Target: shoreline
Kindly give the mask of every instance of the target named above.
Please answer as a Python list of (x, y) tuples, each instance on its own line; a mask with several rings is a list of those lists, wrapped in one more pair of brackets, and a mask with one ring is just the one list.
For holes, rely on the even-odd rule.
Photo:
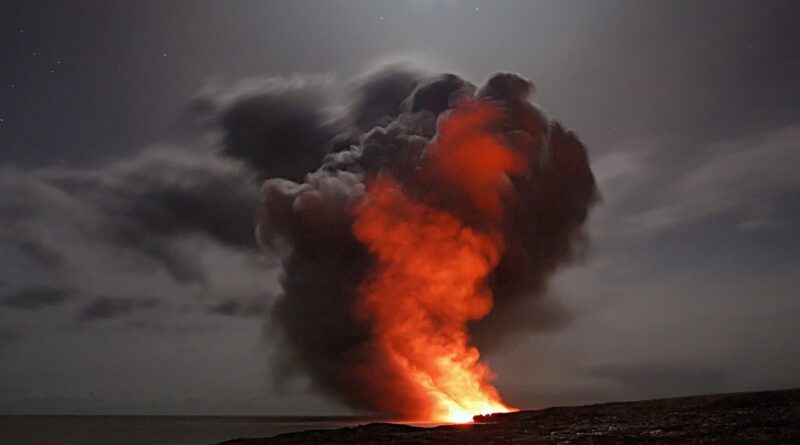
[(593, 443), (667, 443), (671, 444), (742, 443), (800, 443), (800, 389), (706, 395), (635, 401), (601, 403), (589, 405), (558, 407), (474, 417), (474, 423), (425, 427), (396, 423), (371, 423), (336, 429), (306, 431), (282, 434), (267, 438), (229, 440), (214, 445), (282, 445), (311, 443), (320, 444), (493, 444), (515, 443), (520, 444)]

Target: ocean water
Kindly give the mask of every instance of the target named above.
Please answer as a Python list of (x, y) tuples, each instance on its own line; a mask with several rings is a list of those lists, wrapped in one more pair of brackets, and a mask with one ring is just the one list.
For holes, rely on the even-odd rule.
[(0, 445), (209, 445), (232, 439), (266, 437), (284, 433), (311, 429), (338, 428), (368, 423), (376, 419), (349, 417), (216, 417), (194, 416), (0, 416)]

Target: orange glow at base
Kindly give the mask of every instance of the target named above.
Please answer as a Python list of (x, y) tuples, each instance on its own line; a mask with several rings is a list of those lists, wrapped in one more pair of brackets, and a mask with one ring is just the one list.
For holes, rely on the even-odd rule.
[(478, 350), (470, 344), (466, 323), (484, 318), (492, 308), (492, 294), (485, 280), (500, 260), (504, 242), (499, 228), (494, 228), (502, 211), (502, 195), (508, 184), (507, 175), (519, 172), (524, 166), (524, 159), (486, 129), (499, 112), (489, 104), (473, 103), (455, 111), (440, 122), (440, 139), (428, 149), (429, 160), (422, 174), (445, 181), (452, 187), (456, 187), (472, 206), (472, 219), (490, 221), (480, 230), (469, 226), (453, 212), (443, 210), (409, 196), (397, 181), (387, 176), (378, 177), (368, 185), (367, 196), (355, 212), (354, 234), (377, 259), (377, 269), (361, 287), (358, 313), (372, 321), (374, 332), (373, 348), (380, 354), (386, 368), (400, 378), (400, 382), (386, 382), (398, 386), (415, 401), (412, 406), (393, 407), (397, 414), (439, 422), (468, 423), (476, 415), (515, 410), (503, 403), (497, 390), (490, 382), (494, 377)]

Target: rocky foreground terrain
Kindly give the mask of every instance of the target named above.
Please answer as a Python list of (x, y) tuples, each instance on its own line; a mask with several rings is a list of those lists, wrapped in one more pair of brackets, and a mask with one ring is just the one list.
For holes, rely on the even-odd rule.
[(265, 439), (242, 439), (224, 442), (224, 445), (333, 444), (527, 444), (632, 444), (647, 443), (670, 444), (743, 444), (758, 443), (781, 444), (800, 444), (800, 389), (792, 390), (688, 397), (631, 402), (610, 403), (573, 407), (561, 407), (476, 417), (474, 424), (440, 426), (432, 428), (423, 428), (397, 424), (378, 423), (333, 430), (319, 430), (285, 434)]

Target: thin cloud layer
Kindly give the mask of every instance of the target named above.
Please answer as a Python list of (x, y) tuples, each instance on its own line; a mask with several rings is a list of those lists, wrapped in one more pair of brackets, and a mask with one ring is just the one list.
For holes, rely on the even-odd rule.
[(55, 306), (60, 305), (70, 300), (73, 293), (71, 289), (64, 289), (33, 285), (29, 285), (12, 292), (4, 297), (0, 298), (0, 306), (4, 306), (8, 308), (27, 310), (34, 310), (50, 306)]
[(121, 298), (97, 297), (85, 306), (81, 311), (79, 315), (79, 320), (83, 322), (89, 322), (117, 318), (125, 315), (131, 312), (155, 308), (159, 302), (153, 298), (141, 298), (137, 299), (131, 298)]
[(652, 141), (642, 141), (638, 150), (624, 149), (606, 154), (594, 163), (600, 183), (609, 191), (605, 206), (601, 207), (597, 230), (618, 237), (624, 233), (614, 229), (619, 223), (640, 236), (651, 236), (667, 230), (696, 225), (719, 217), (728, 218), (742, 231), (779, 229), (797, 216), (787, 202), (797, 201), (800, 179), (792, 167), (798, 159), (797, 141), (800, 136), (800, 125), (795, 124), (730, 140), (725, 140), (700, 148), (690, 161), (685, 161), (672, 172), (663, 171), (653, 156)]
[[(5, 275), (0, 306), (31, 311), (58, 306), (66, 307), (78, 322), (119, 319), (131, 313), (160, 306), (181, 313), (180, 307), (197, 305), (194, 300), (231, 298), (245, 294), (250, 299), (267, 298), (270, 275), (263, 272), (264, 262), (255, 247), (255, 211), (259, 197), (255, 177), (243, 164), (210, 151), (157, 147), (130, 158), (94, 168), (50, 168), (27, 170), (3, 167), (0, 205), (7, 216), (0, 220), (2, 253), (0, 263), (4, 271), (21, 270), (19, 274)], [(24, 318), (15, 322), (24, 325)], [(266, 276), (255, 280), (256, 274)]]

